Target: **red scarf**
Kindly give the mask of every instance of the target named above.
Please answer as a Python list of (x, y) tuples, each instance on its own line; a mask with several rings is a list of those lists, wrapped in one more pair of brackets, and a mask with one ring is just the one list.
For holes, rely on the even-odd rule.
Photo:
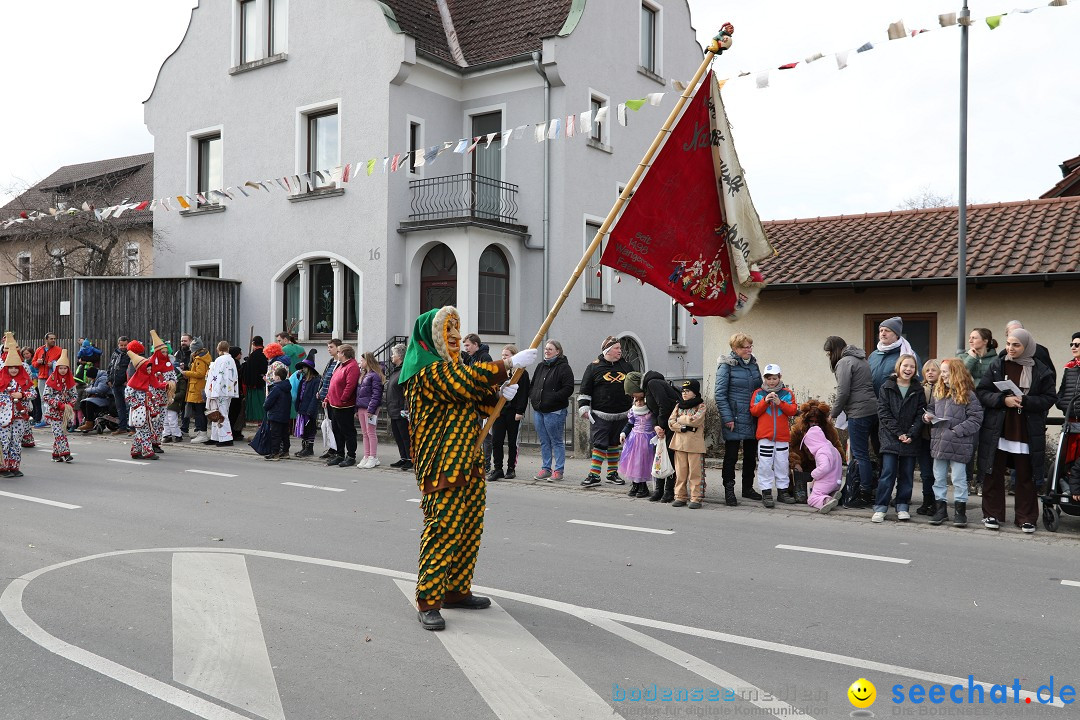
[(74, 388), (76, 383), (69, 366), (67, 373), (62, 376), (54, 370), (50, 375), (45, 385), (61, 392)]

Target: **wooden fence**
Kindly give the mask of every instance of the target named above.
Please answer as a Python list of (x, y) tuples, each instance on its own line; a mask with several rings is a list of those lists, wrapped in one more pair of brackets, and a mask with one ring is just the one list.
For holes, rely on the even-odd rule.
[(48, 332), (56, 333), (59, 344), (74, 354), (79, 338), (88, 338), (108, 356), (121, 334), (148, 343), (150, 329), (156, 329), (161, 336), (178, 348), (180, 333), (189, 332), (202, 336), (209, 348), (222, 338), (241, 346), (247, 341), (238, 334), (237, 304), (240, 282), (233, 280), (197, 277), (95, 277), (91, 278), (71, 278), (0, 284), (0, 307), (3, 311), (4, 330), (11, 330), (21, 346), (38, 347)]

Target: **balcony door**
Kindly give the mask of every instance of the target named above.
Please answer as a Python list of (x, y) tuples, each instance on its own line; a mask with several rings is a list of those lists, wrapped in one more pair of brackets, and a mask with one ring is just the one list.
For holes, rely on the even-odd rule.
[[(502, 120), (500, 111), (472, 116), (472, 138), (481, 138), (473, 153), (473, 189), (475, 216), (486, 219), (497, 220), (503, 215), (500, 205), (500, 184), (502, 180), (501, 139)], [(488, 145), (487, 136), (495, 132), (493, 140)]]

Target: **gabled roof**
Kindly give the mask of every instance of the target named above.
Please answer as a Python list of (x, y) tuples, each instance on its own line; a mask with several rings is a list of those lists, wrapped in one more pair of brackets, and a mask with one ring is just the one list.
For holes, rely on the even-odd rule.
[[(779, 255), (762, 263), (763, 271), (772, 288), (855, 287), (949, 283), (956, 276), (958, 207), (946, 207), (853, 215), (765, 222), (766, 234)], [(1080, 196), (968, 206), (967, 271), (970, 281), (1002, 281), (1045, 280), (1047, 276), (1080, 275)]]
[[(96, 207), (105, 207), (125, 201), (153, 200), (153, 152), (66, 166), (62, 167), (0, 208), (0, 222), (25, 211), (46, 212), (57, 204), (57, 193), (62, 193), (70, 207), (80, 207), (85, 201)], [(109, 221), (124, 225), (152, 224), (154, 214), (149, 209), (137, 212), (128, 210), (120, 218)], [(16, 234), (22, 225), (15, 225), (5, 231), (0, 231), (0, 235)], [(51, 218), (35, 222), (54, 222)]]
[[(485, 64), (541, 50), (543, 38), (557, 35), (567, 22), (573, 6), (581, 0), (445, 0), (462, 53), (468, 66)], [(382, 0), (393, 12), (402, 31), (416, 39), (417, 49), (451, 66), (458, 67), (454, 59), (436, 0)]]
[(1053, 187), (1040, 197), (1042, 198), (1050, 198), (1076, 195), (1080, 195), (1080, 155), (1063, 162), (1060, 166), (1064, 178)]

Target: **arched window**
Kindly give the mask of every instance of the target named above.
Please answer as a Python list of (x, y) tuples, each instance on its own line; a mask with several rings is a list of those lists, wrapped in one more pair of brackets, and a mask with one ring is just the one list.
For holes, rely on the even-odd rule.
[(622, 359), (628, 362), (636, 372), (645, 372), (644, 362), (645, 360), (643, 352), (637, 342), (629, 336), (625, 336), (620, 339), (620, 344), (622, 351)]
[(482, 333), (509, 334), (509, 266), (501, 250), (496, 245), (491, 245), (481, 255), (479, 267), (478, 332)]
[(281, 328), (294, 329), (302, 342), (325, 339), (336, 336), (349, 340), (357, 339), (361, 315), (361, 282), (359, 274), (341, 260), (325, 257), (316, 257), (298, 261), (294, 269), (281, 280)]
[(457, 274), (456, 259), (449, 247), (443, 244), (438, 244), (429, 250), (422, 264), (420, 289), (421, 287), (420, 309), (421, 313), (448, 305), (456, 305)]

